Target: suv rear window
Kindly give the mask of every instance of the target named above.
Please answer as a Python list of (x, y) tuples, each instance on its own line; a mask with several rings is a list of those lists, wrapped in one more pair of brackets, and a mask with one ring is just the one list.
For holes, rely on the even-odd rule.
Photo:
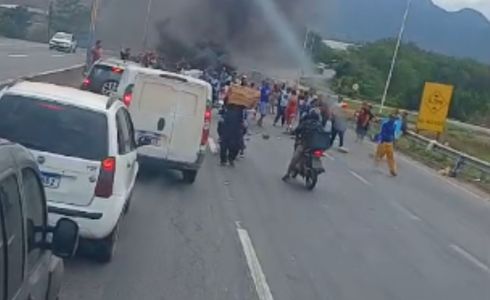
[(105, 82), (109, 80), (111, 80), (119, 82), (124, 71), (125, 70), (119, 67), (118, 67), (99, 64), (100, 65), (94, 65), (90, 73), (89, 77), (93, 80), (95, 80), (99, 82)]
[(30, 149), (90, 160), (101, 160), (108, 155), (108, 137), (107, 120), (105, 114), (54, 102), (41, 100), (23, 96), (6, 94), (0, 100), (0, 136), (14, 142), (19, 143)]

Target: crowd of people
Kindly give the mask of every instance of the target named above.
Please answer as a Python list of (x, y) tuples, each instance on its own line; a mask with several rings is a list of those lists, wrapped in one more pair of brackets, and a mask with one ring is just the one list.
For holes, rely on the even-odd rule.
[[(285, 133), (296, 135), (300, 134), (306, 128), (321, 126), (325, 131), (330, 132), (330, 144), (333, 146), (338, 137), (338, 149), (343, 152), (349, 152), (345, 146), (345, 133), (348, 127), (341, 101), (333, 101), (311, 89), (307, 90), (264, 79), (259, 87), (253, 82), (249, 82), (246, 76), (238, 77), (237, 73), (229, 71), (225, 66), (218, 71), (210, 70), (203, 72), (202, 78), (211, 84), (213, 91), (213, 105), (219, 108), (220, 119), (218, 125), (218, 132), (220, 140), (220, 164), (234, 166), (235, 161), (239, 155), (243, 156), (246, 147), (244, 138), (248, 130), (249, 108), (243, 106), (227, 103), (232, 84), (238, 84), (258, 91), (257, 107), (253, 107), (254, 115), (258, 113), (257, 126), (264, 127), (264, 122), (267, 116), (273, 116), (271, 125), (285, 127)], [(397, 176), (396, 164), (394, 157), (394, 144), (407, 130), (407, 113), (396, 111), (383, 119), (376, 118), (371, 104), (365, 102), (355, 114), (355, 124), (356, 142), (362, 143), (368, 135), (374, 123), (379, 123), (379, 132), (370, 138), (377, 144), (374, 162), (378, 163), (386, 156), (391, 176)], [(158, 68), (159, 60), (157, 52), (147, 51), (142, 53), (136, 57), (132, 56), (130, 48), (123, 48), (120, 53), (120, 58), (124, 60), (136, 60), (145, 66)], [(99, 39), (91, 50), (91, 64), (102, 58), (102, 43)], [(298, 159), (301, 148), (295, 147), (296, 150), (284, 179), (288, 178), (292, 167)]]
[[(304, 128), (321, 126), (325, 131), (330, 132), (330, 144), (334, 145), (338, 138), (338, 149), (342, 152), (349, 152), (345, 146), (345, 134), (348, 128), (346, 113), (341, 100), (336, 101), (317, 93), (313, 90), (301, 90), (283, 83), (274, 83), (270, 81), (265, 81), (259, 86), (248, 82), (246, 77), (242, 77), (240, 83), (258, 90), (260, 95), (256, 106), (251, 110), (258, 114), (257, 127), (264, 127), (267, 116), (272, 116), (271, 121), (273, 127), (282, 126), (288, 134), (299, 135)], [(385, 118), (376, 118), (372, 104), (364, 102), (355, 114), (355, 123), (356, 143), (362, 143), (367, 137), (376, 143), (375, 162), (378, 163), (386, 157), (389, 167), (389, 171), (392, 176), (397, 176), (396, 164), (394, 157), (395, 142), (407, 131), (407, 113), (396, 111)], [(247, 131), (248, 123), (247, 108), (234, 105), (226, 105), (226, 99), (232, 79), (228, 77), (217, 95), (220, 102), (224, 103), (220, 112), (219, 132), (221, 151), (221, 165), (233, 165), (238, 155), (245, 149), (244, 136)], [(302, 148), (295, 147), (294, 155), (284, 179), (288, 179), (292, 167), (297, 161)], [(376, 134), (369, 134), (374, 130)]]

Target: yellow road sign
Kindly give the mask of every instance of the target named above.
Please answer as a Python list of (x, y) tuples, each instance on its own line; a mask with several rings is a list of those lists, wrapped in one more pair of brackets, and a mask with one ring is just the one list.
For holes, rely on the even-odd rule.
[(453, 93), (454, 87), (450, 85), (426, 82), (425, 85), (421, 103), (418, 118), (417, 129), (430, 131), (438, 133), (442, 133), (444, 130), (446, 120), (448, 113)]

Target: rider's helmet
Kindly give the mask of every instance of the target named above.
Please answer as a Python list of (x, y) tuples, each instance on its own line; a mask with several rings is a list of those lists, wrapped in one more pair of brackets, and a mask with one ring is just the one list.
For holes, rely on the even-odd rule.
[(318, 121), (320, 121), (321, 117), (320, 118), (320, 113), (319, 109), (315, 108), (310, 110), (308, 115), (308, 119)]

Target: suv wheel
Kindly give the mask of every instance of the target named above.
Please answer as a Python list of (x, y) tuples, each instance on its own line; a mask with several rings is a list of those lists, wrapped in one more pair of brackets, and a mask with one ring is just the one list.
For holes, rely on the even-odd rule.
[(129, 213), (131, 204), (132, 196), (133, 192), (131, 192), (131, 193), (127, 200), (123, 210), (123, 214), (126, 215)]
[(197, 175), (197, 171), (195, 170), (184, 170), (183, 173), (183, 179), (185, 183), (192, 184), (195, 182)]
[(103, 239), (95, 241), (95, 251), (94, 255), (96, 260), (102, 263), (107, 263), (111, 261), (114, 256), (116, 249), (118, 239), (119, 235), (119, 221), (116, 226), (109, 236)]

